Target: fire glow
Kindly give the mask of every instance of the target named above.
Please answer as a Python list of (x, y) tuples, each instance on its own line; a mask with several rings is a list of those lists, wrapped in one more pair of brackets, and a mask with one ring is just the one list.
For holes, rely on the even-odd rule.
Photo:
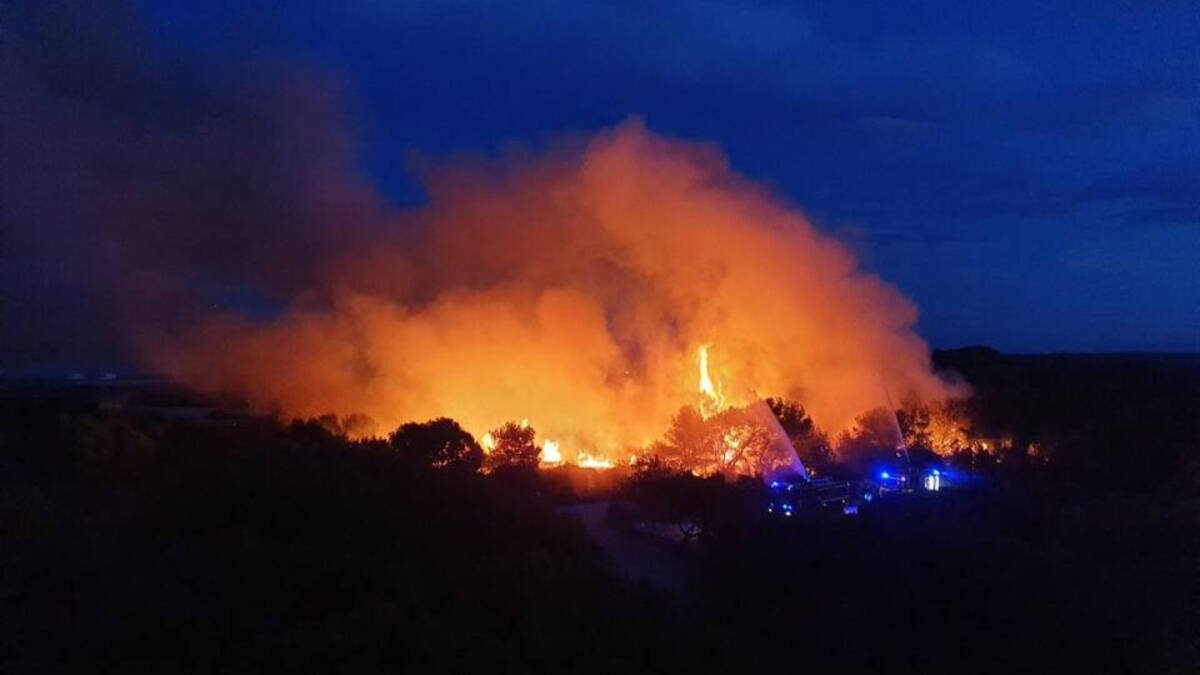
[[(494, 164), (458, 164), (426, 171), (427, 206), (379, 217), (365, 243), (356, 238), (326, 253), (328, 263), (312, 286), (287, 299), (284, 311), (269, 320), (229, 311), (208, 315), (174, 336), (148, 344), (145, 354), (152, 367), (203, 391), (241, 394), (260, 409), (288, 418), (334, 414), (353, 421), (352, 436), (382, 435), (406, 421), (452, 417), (491, 450), (488, 431), (527, 417), (537, 430), (543, 464), (569, 463), (597, 468), (616, 466), (660, 440), (680, 408), (697, 406), (705, 419), (753, 405), (768, 394), (800, 402), (819, 428), (833, 437), (865, 412), (888, 404), (887, 396), (933, 402), (960, 393), (932, 372), (927, 345), (913, 332), (916, 309), (894, 289), (860, 268), (847, 246), (813, 228), (796, 208), (734, 173), (713, 146), (663, 139), (634, 122), (598, 134), (587, 142)], [(735, 428), (726, 442), (726, 463), (736, 466), (745, 440)], [(345, 224), (332, 215), (324, 226), (336, 233)]]

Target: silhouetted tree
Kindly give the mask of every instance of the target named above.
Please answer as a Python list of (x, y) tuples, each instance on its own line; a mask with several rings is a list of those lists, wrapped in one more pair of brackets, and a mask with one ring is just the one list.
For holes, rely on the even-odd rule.
[(857, 418), (853, 427), (839, 435), (838, 440), (839, 456), (842, 462), (853, 470), (861, 473), (876, 468), (878, 464), (903, 461), (904, 456), (902, 435), (895, 416), (892, 410), (880, 407), (863, 414)]
[(635, 463), (633, 473), (622, 487), (622, 494), (628, 502), (636, 506), (636, 519), (674, 525), (684, 542), (712, 535), (725, 524), (744, 521), (748, 513), (759, 513), (754, 502), (761, 490), (761, 485), (757, 479), (746, 478), (731, 482), (719, 474), (701, 478), (679, 468), (663, 458), (647, 456)]
[(462, 429), (458, 423), (448, 418), (439, 418), (421, 423), (406, 423), (390, 434), (389, 441), (391, 446), (405, 455), (437, 468), (458, 467), (474, 470), (479, 469), (483, 462), (484, 456), (483, 450), (470, 433)]
[(806, 467), (825, 473), (835, 464), (836, 460), (827, 436), (816, 428), (814, 423), (800, 404), (783, 399), (767, 398), (766, 403), (778, 420), (781, 427), (790, 440), (800, 459)]
[(526, 423), (509, 422), (490, 432), (492, 447), (486, 455), (484, 462), (486, 468), (493, 470), (506, 467), (523, 468), (537, 468), (540, 450), (535, 444), (536, 431)]
[(767, 398), (766, 403), (778, 420), (781, 426), (789, 437), (804, 436), (815, 433), (814, 423), (800, 404), (783, 399)]
[(356, 413), (343, 417), (339, 417), (332, 414), (327, 414), (317, 417), (315, 421), (334, 435), (355, 438), (359, 438), (374, 435), (376, 429), (376, 425), (373, 419), (361, 413)]
[(903, 445), (902, 433), (895, 415), (891, 410), (884, 408), (877, 408), (859, 416), (856, 420), (853, 428), (845, 432), (840, 436), (839, 445), (861, 450), (895, 450)]

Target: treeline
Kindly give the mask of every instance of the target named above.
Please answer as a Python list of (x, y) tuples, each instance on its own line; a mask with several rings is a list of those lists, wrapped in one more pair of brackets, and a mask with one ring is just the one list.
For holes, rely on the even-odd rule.
[(624, 586), (575, 521), (557, 513), (535, 471), (517, 478), (476, 473), (479, 450), (451, 422), (402, 428), (388, 441), (353, 443), (312, 422), (284, 425), (257, 419), (224, 426), (133, 419), (100, 413), (13, 416), (9, 408), (0, 442), (0, 615), (0, 671), (7, 673), (86, 672), (597, 672), (693, 671), (716, 662), (731, 668), (745, 657), (724, 639), (645, 590)]
[[(242, 415), (183, 421), (105, 407), (78, 390), (56, 393), (0, 392), (0, 672), (667, 672), (780, 672), (799, 668), (852, 673), (1071, 672), (1191, 673), (1200, 659), (1200, 523), (1196, 516), (1196, 372), (1184, 362), (1020, 357), (965, 353), (936, 356), (971, 379), (976, 394), (946, 418), (970, 424), (948, 436), (939, 413), (902, 409), (898, 422), (913, 444), (958, 443), (955, 461), (975, 462), (989, 477), (987, 490), (924, 495), (848, 518), (767, 519), (757, 481), (692, 476), (670, 454), (699, 452), (704, 461), (750, 461), (750, 455), (730, 456), (721, 423), (747, 420), (687, 417), (656, 454), (615, 471), (539, 470), (536, 431), (517, 422), (492, 431), (486, 443), (445, 419), (405, 424), (386, 437), (356, 443), (342, 434), (355, 420), (326, 419), (284, 424)], [(681, 598), (624, 583), (578, 522), (556, 510), (583, 487), (638, 509), (626, 516), (679, 523), (692, 578)], [(841, 463), (798, 405), (772, 400), (774, 414), (808, 465), (835, 472)], [(892, 419), (865, 422), (855, 442), (889, 448)]]
[(1041, 455), (1040, 462), (1052, 479), (1094, 489), (1142, 492), (1164, 490), (1200, 496), (1200, 360), (1194, 355), (1004, 355), (984, 347), (934, 352), (935, 365), (962, 373), (975, 392), (963, 405), (961, 413), (977, 435), (1011, 439), (1013, 447), (1022, 452), (1032, 447)]

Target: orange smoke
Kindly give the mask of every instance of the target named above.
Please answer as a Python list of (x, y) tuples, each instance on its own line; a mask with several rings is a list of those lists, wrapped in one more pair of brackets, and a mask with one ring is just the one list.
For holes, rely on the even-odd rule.
[(449, 416), (478, 437), (507, 421), (526, 418), (566, 461), (622, 459), (659, 438), (682, 405), (742, 406), (762, 395), (799, 400), (820, 428), (833, 436), (862, 414), (895, 399), (937, 400), (959, 392), (932, 373), (927, 346), (913, 331), (917, 311), (897, 290), (858, 269), (854, 256), (841, 243), (816, 231), (798, 210), (732, 172), (716, 148), (664, 139), (633, 122), (599, 134), (582, 146), (509, 161), (502, 166), (458, 165), (429, 172), (427, 207), (397, 216), (370, 245), (329, 252), (332, 271), (320, 286), (300, 295), (273, 321), (220, 314), (149, 351), (150, 363), (181, 381), (209, 391), (237, 392), (260, 407), (290, 417), (366, 414), (382, 434), (403, 422)]

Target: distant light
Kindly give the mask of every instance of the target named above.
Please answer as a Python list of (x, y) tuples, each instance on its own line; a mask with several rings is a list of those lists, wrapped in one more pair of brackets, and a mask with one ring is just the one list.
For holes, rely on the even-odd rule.
[(881, 473), (881, 478), (885, 480), (889, 479), (890, 477), (890, 473), (885, 471)]
[(940, 476), (940, 472), (937, 468), (933, 469), (932, 474), (935, 476)]

